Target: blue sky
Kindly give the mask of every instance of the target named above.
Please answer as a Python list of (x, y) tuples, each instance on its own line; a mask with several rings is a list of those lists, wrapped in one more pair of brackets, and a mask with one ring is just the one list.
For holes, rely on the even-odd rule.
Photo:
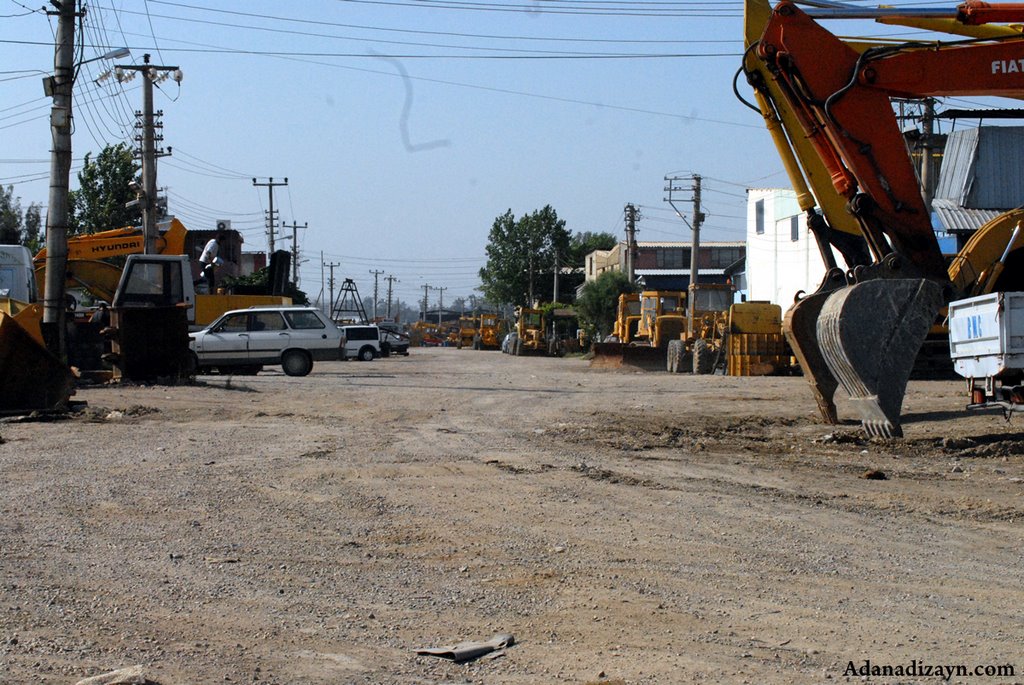
[[(742, 48), (742, 2), (605, 2), (581, 0), (508, 0), (501, 2), (438, 0), (322, 0), (229, 2), (225, 0), (99, 0), (86, 8), (82, 60), (127, 45), (133, 54), (117, 63), (140, 63), (145, 52), (155, 64), (181, 66), (183, 83), (163, 82), (154, 100), (163, 115), (163, 145), (174, 151), (158, 163), (158, 184), (168, 189), (170, 210), (192, 229), (210, 229), (216, 219), (229, 219), (245, 236), (247, 250), (266, 249), (267, 188), (253, 188), (252, 177), (289, 181), (274, 194), (281, 222), (310, 226), (299, 231), (301, 287), (314, 297), (321, 289), (321, 260), (336, 263), (336, 278), (354, 278), (365, 296), (372, 288), (372, 268), (396, 276), (401, 300), (422, 298), (423, 284), (446, 287), (445, 301), (473, 293), (492, 221), (509, 208), (518, 216), (550, 204), (573, 232), (606, 231), (622, 235), (625, 203), (641, 206), (640, 240), (690, 240), (690, 231), (664, 200), (665, 175), (704, 177), (705, 240), (743, 240), (746, 188), (787, 185), (762, 122), (732, 96), (732, 82)], [(16, 0), (0, 0), (0, 184), (13, 186), (23, 205), (47, 200), (50, 136), (41, 77), (52, 70), (55, 20)], [(93, 84), (110, 62), (84, 64), (75, 90), (74, 170), (85, 154), (134, 136), (132, 113), (142, 105), (138, 82)]]

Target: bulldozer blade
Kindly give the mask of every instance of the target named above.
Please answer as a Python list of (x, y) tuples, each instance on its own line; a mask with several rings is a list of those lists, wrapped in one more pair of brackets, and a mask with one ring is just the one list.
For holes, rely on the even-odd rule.
[(887, 278), (862, 282), (834, 292), (822, 308), (818, 323), (818, 335), (822, 354), (832, 373), (849, 395), (852, 405), (860, 416), (864, 430), (869, 436), (887, 438), (903, 437), (900, 414), (906, 387), (918, 352), (943, 303), (942, 288), (937, 282), (924, 279), (892, 279)]
[(611, 342), (605, 343), (595, 343), (592, 347), (593, 356), (590, 361), (590, 367), (597, 369), (621, 369), (664, 371), (666, 362), (666, 351), (660, 348)]
[(826, 423), (834, 424), (838, 423), (836, 408), (833, 398), (839, 383), (830, 369), (821, 353), (821, 347), (819, 343), (817, 324), (822, 308), (835, 290), (814, 292), (794, 304), (787, 312), (784, 318), (783, 327), (784, 332), (804, 374), (809, 380), (820, 414)]

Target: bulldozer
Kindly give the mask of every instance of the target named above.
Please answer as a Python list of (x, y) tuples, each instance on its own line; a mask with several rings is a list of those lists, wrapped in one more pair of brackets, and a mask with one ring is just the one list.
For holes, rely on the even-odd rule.
[[(1024, 51), (1024, 34), (1008, 23), (1024, 22), (1024, 6), (971, 1), (946, 9), (867, 8), (838, 2), (816, 3), (805, 10), (791, 1), (745, 0), (745, 51), (740, 71), (754, 90), (754, 103), (744, 102), (763, 118), (815, 237), (828, 272), (816, 291), (799, 299), (786, 313), (783, 330), (811, 386), (823, 420), (838, 422), (834, 393), (842, 386), (868, 435), (885, 438), (902, 437), (901, 410), (906, 387), (918, 353), (949, 300), (996, 290), (1022, 290), (1024, 273), (1020, 268), (996, 268), (999, 262), (1019, 266), (1024, 255), (1012, 234), (1021, 212), (1006, 213), (984, 225), (948, 264), (940, 249), (891, 98), (958, 96), (1024, 97), (1024, 71), (1018, 67)], [(852, 18), (962, 36), (967, 40), (939, 42), (928, 33), (908, 40), (843, 40), (824, 27), (820, 21)], [(846, 264), (840, 267), (834, 249)]]
[(690, 285), (687, 292), (687, 307), (680, 312), (678, 332), (675, 337), (666, 341), (664, 347), (665, 353), (662, 357), (669, 372), (676, 373), (686, 370), (688, 360), (694, 374), (711, 374), (723, 357), (723, 343), (727, 328), (728, 314), (735, 288), (730, 284), (709, 284), (699, 283)]
[(636, 294), (620, 294), (613, 337), (603, 342), (592, 345), (593, 356), (591, 360), (591, 367), (606, 368), (633, 367), (651, 370), (663, 368), (667, 348), (670, 341), (679, 338), (686, 325), (685, 313), (686, 293), (682, 291), (666, 291), (649, 290)]
[(479, 322), (479, 331), (473, 342), (474, 349), (500, 349), (501, 344), (501, 340), (505, 330), (505, 322), (496, 314), (485, 314), (480, 315)]
[(512, 345), (511, 354), (518, 356), (526, 354), (547, 354), (547, 343), (545, 333), (545, 318), (543, 310), (532, 308), (516, 307), (516, 322), (515, 326), (516, 338)]
[(479, 336), (478, 327), (478, 321), (477, 317), (469, 316), (463, 316), (459, 318), (458, 336), (456, 342), (457, 349), (468, 348), (476, 349), (475, 342)]

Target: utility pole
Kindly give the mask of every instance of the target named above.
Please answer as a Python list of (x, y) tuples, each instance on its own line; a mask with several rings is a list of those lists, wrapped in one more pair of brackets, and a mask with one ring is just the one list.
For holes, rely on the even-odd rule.
[(443, 300), (443, 292), (449, 287), (436, 287), (435, 289), (439, 291), (439, 301), (438, 322), (439, 328), (442, 324)]
[(392, 300), (393, 284), (401, 281), (392, 275), (388, 275), (385, 279), (388, 283), (387, 296), (387, 304), (386, 315), (388, 320), (392, 320)]
[(374, 279), (373, 302), (373, 317), (376, 321), (378, 314), (378, 303), (379, 299), (378, 295), (379, 275), (385, 273), (384, 271), (370, 270), (369, 272), (373, 275)]
[(335, 281), (334, 276), (334, 268), (341, 265), (338, 263), (328, 263), (326, 266), (328, 267), (330, 274), (328, 283), (329, 287), (329, 308), (330, 316), (333, 317), (334, 299), (334, 285)]
[(424, 284), (422, 287), (424, 288), (424, 292), (422, 312), (421, 320), (426, 322), (426, 316), (428, 305), (428, 296), (429, 290), (433, 287), (428, 284)]
[[(299, 254), (297, 232), (299, 226), (294, 220), (290, 227), (292, 230), (292, 266), (293, 274), (292, 281), (297, 288), (299, 281)], [(308, 229), (308, 221), (302, 225), (303, 230)], [(289, 228), (288, 224), (282, 224), (282, 228)]]
[[(691, 177), (692, 185), (689, 189), (679, 185), (679, 181), (686, 180), (679, 177), (665, 177), (666, 185), (665, 190), (668, 194), (666, 201), (672, 206), (676, 213), (692, 230), (692, 237), (690, 261), (690, 287), (698, 283), (700, 239), (700, 229), (705, 217), (701, 210), (701, 185), (702, 179), (699, 174), (693, 174)], [(686, 190), (692, 190), (692, 223), (688, 222), (686, 218), (675, 204), (672, 193)], [(694, 297), (687, 297), (687, 321), (688, 331), (693, 329)]]
[(932, 185), (932, 153), (934, 137), (934, 123), (935, 115), (934, 108), (935, 100), (931, 98), (925, 98), (922, 119), (922, 153), (920, 177), (922, 186), (924, 203), (930, 214), (932, 207), (933, 192)]
[(61, 361), (66, 358), (65, 307), (65, 287), (67, 256), (68, 204), (69, 179), (72, 160), (72, 97), (74, 77), (74, 39), (77, 2), (73, 0), (52, 1), (58, 12), (47, 12), (48, 15), (58, 14), (58, 23), (54, 64), (54, 75), (44, 80), (44, 87), (52, 96), (50, 119), (52, 142), (50, 178), (46, 224), (46, 270), (43, 321), (54, 334), (47, 345)]
[(258, 183), (256, 178), (251, 179), (254, 187), (268, 187), (269, 206), (267, 226), (268, 226), (268, 241), (269, 253), (272, 254), (275, 250), (275, 229), (276, 219), (274, 207), (274, 187), (288, 186), (288, 180), (286, 176), (283, 182), (275, 182), (271, 176), (266, 183)]
[[(170, 76), (179, 84), (182, 79), (181, 70), (176, 66), (151, 65), (149, 54), (144, 54), (142, 65), (115, 65), (115, 74), (118, 81), (123, 83), (134, 77), (135, 73), (140, 74), (143, 82), (143, 109), (136, 114), (141, 118), (141, 136), (136, 138), (141, 144), (142, 178), (142, 190), (140, 194), (142, 209), (144, 244), (144, 253), (153, 255), (157, 250), (156, 245), (158, 236), (157, 223), (158, 214), (157, 205), (157, 181), (156, 158), (165, 154), (162, 150), (156, 151), (156, 141), (164, 139), (155, 133), (153, 95), (154, 85)], [(162, 116), (162, 112), (158, 112), (155, 116)]]
[(636, 233), (636, 222), (638, 213), (635, 207), (632, 203), (625, 204), (625, 214), (627, 241), (626, 242), (626, 274), (630, 283), (633, 283), (635, 279), (635, 273), (636, 261), (638, 254), (638, 248), (635, 237)]
[(553, 290), (553, 302), (559, 302), (559, 273), (560, 269), (559, 260), (559, 253), (556, 247), (554, 254)]

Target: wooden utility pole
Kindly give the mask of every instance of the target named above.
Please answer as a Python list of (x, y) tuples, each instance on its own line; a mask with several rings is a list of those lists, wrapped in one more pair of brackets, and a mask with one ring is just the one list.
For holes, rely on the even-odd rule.
[(72, 97), (74, 77), (74, 38), (77, 2), (73, 0), (51, 1), (57, 9), (58, 21), (54, 62), (54, 75), (43, 80), (52, 97), (50, 120), (52, 142), (50, 178), (46, 224), (46, 270), (43, 321), (54, 334), (49, 340), (50, 350), (60, 359), (66, 359), (65, 306), (65, 287), (67, 256), (68, 206), (69, 179), (72, 160)]
[(273, 254), (275, 250), (275, 233), (276, 217), (274, 207), (274, 187), (288, 186), (288, 177), (284, 178), (283, 182), (275, 182), (271, 176), (266, 183), (258, 183), (256, 178), (252, 179), (253, 186), (260, 187), (268, 187), (269, 208), (267, 224), (268, 232), (268, 242), (269, 254)]

